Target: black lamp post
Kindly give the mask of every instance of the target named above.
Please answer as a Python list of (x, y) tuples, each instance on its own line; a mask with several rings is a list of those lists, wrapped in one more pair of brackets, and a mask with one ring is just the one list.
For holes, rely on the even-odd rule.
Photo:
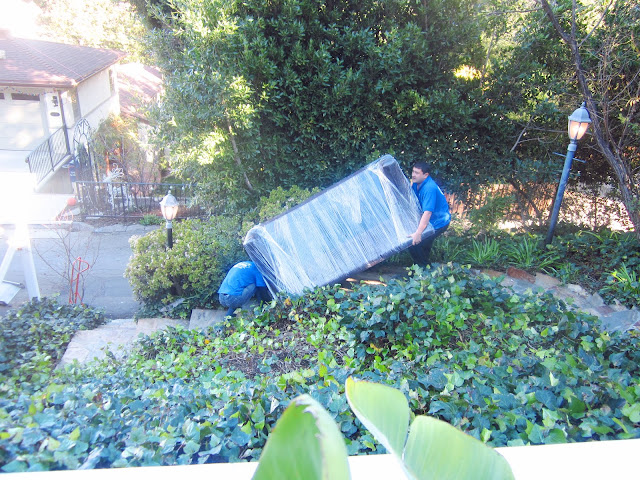
[(555, 200), (554, 200), (548, 233), (545, 239), (544, 245), (548, 245), (552, 242), (554, 231), (558, 218), (559, 212), (566, 187), (574, 155), (577, 148), (577, 141), (583, 137), (591, 121), (589, 114), (586, 108), (584, 101), (581, 106), (572, 113), (568, 118), (568, 132), (570, 143), (568, 147), (563, 170)]
[(160, 203), (161, 211), (163, 216), (166, 221), (167, 237), (167, 245), (170, 250), (173, 246), (172, 229), (172, 221), (176, 218), (178, 211), (179, 204), (176, 198), (172, 195), (170, 189), (168, 194), (164, 197)]

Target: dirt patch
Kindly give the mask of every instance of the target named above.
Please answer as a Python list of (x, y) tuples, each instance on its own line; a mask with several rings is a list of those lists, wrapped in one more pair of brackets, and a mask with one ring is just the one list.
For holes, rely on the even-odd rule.
[[(220, 363), (231, 370), (241, 371), (249, 378), (266, 373), (265, 370), (279, 375), (308, 368), (312, 366), (310, 359), (317, 357), (317, 349), (306, 341), (306, 333), (295, 330), (290, 330), (283, 332), (278, 329), (270, 332), (265, 338), (265, 340), (271, 339), (282, 347), (267, 348), (261, 353), (251, 352), (231, 353), (220, 358)], [(266, 344), (263, 340), (262, 345)]]

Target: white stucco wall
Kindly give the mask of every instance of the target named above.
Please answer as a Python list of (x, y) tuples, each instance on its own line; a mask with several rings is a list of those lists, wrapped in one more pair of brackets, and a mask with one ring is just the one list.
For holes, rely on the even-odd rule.
[[(119, 102), (119, 98), (115, 81), (115, 76), (112, 72), (112, 67), (97, 74), (78, 85), (77, 90), (78, 99), (82, 118), (86, 118), (93, 129), (97, 129), (100, 123), (111, 114), (117, 115), (120, 113)], [(114, 78), (113, 82), (110, 78)]]

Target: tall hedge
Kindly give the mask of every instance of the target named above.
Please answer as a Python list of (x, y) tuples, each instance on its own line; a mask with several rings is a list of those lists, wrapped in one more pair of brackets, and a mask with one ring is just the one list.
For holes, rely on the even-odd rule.
[(197, 178), (204, 187), (202, 200), (215, 211), (254, 205), (258, 197), (278, 186), (327, 186), (384, 153), (394, 154), (407, 169), (417, 158), (432, 160), (437, 178), (451, 191), (462, 183), (477, 185), (482, 178), (494, 175), (499, 149), (511, 128), (483, 97), (478, 80), (457, 78), (453, 73), (464, 64), (479, 68), (484, 59), (480, 34), (482, 17), (475, 16), (475, 3), (466, 0), (426, 2), (405, 0), (348, 2), (344, 1), (288, 0), (264, 1), (217, 0), (169, 2), (162, 0), (138, 1), (154, 24), (160, 61), (166, 73), (166, 93), (161, 114), (162, 140), (172, 143), (184, 175)]

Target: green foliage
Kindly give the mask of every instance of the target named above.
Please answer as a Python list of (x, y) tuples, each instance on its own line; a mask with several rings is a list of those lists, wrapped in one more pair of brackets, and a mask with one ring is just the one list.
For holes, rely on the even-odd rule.
[(432, 246), (431, 255), (434, 261), (441, 263), (453, 262), (464, 263), (466, 247), (464, 238), (445, 234), (438, 239)]
[(478, 266), (496, 266), (501, 264), (502, 255), (499, 242), (492, 238), (485, 237), (483, 241), (472, 240), (472, 247), (468, 253), (468, 256), (472, 264)]
[[(624, 233), (603, 230), (599, 232), (579, 230), (574, 233), (556, 236), (552, 244), (543, 248), (541, 236), (527, 233), (508, 235), (497, 233), (476, 238), (468, 234), (443, 236), (434, 243), (434, 260), (441, 262), (456, 262), (482, 268), (504, 269), (511, 265), (530, 271), (543, 271), (555, 276), (565, 283), (578, 283), (593, 291), (597, 291), (603, 288), (608, 281), (612, 265), (624, 265), (631, 271), (640, 267), (640, 245), (632, 232)], [(603, 294), (610, 299), (614, 298), (612, 291), (604, 290)], [(620, 297), (626, 297), (623, 292)]]
[(241, 234), (243, 238), (252, 227), (257, 224), (271, 219), (299, 204), (311, 196), (321, 191), (316, 187), (311, 190), (304, 189), (295, 185), (288, 189), (284, 189), (279, 187), (271, 191), (268, 196), (262, 197), (255, 208), (244, 219)]
[(381, 384), (354, 381), (351, 377), (347, 380), (345, 391), (350, 405), (358, 418), (390, 452), (396, 456), (409, 479), (424, 480), (448, 478), (467, 479), (515, 479), (508, 463), (501, 455), (489, 448), (480, 441), (460, 432), (447, 423), (431, 417), (421, 415), (414, 418), (407, 436), (407, 428), (409, 423), (410, 411), (406, 398), (400, 391)]
[(217, 216), (204, 221), (196, 220), (188, 220), (174, 224), (173, 233), (174, 244), (172, 249), (166, 249), (166, 234), (164, 229), (155, 230), (142, 237), (133, 237), (130, 241), (133, 253), (125, 273), (132, 287), (135, 297), (145, 303), (147, 307), (165, 305), (174, 301), (178, 298), (185, 298), (177, 315), (187, 315), (192, 307), (215, 304), (216, 292), (226, 273), (235, 263), (245, 257), (241, 244), (238, 239), (239, 222), (232, 218)]
[(104, 322), (104, 315), (100, 312), (84, 306), (59, 304), (55, 300), (48, 297), (41, 300), (34, 300), (25, 304), (18, 309), (9, 311), (0, 321), (0, 385), (0, 392), (6, 393), (11, 384), (16, 383), (22, 388), (29, 389), (29, 384), (48, 379), (48, 375), (62, 357), (68, 344), (76, 331), (95, 328)]
[(622, 264), (620, 268), (612, 271), (607, 279), (606, 284), (600, 291), (608, 298), (613, 297), (629, 307), (640, 307), (640, 277), (637, 272), (638, 270), (627, 269), (627, 265)]
[(635, 332), (603, 332), (597, 318), (572, 309), (550, 295), (516, 295), (489, 277), (473, 275), (469, 269), (448, 264), (429, 270), (410, 268), (407, 278), (390, 281), (387, 286), (359, 285), (350, 292), (337, 286), (321, 288), (297, 299), (281, 298), (207, 331), (173, 328), (147, 336), (129, 356), (119, 361), (112, 358), (83, 367), (77, 365), (53, 372), (31, 392), (12, 391), (0, 397), (0, 462), (4, 471), (180, 464), (258, 459), (275, 422), (292, 399), (306, 393), (323, 406), (339, 425), (349, 455), (381, 452), (372, 435), (363, 428), (351, 412), (344, 396), (344, 385), (349, 375), (401, 389), (415, 415), (429, 414), (492, 446), (640, 438), (640, 384), (640, 339)]
[(368, 382), (360, 382), (349, 376), (345, 386), (345, 392), (351, 408), (362, 423), (386, 449), (390, 453), (402, 460), (407, 437), (407, 431), (409, 427), (411, 414), (406, 399), (401, 391), (384, 385)]
[(515, 198), (513, 195), (508, 195), (504, 196), (490, 196), (483, 205), (469, 211), (468, 216), (472, 226), (472, 231), (481, 233), (492, 232), (496, 230), (500, 222), (503, 221), (506, 215), (512, 208)]
[(564, 284), (574, 283), (575, 284), (580, 283), (581, 277), (580, 279), (581, 271), (575, 264), (565, 261), (557, 265), (549, 268), (549, 273), (560, 280)]
[[(460, 432), (445, 422), (425, 416), (419, 416), (414, 419), (408, 436), (410, 412), (406, 398), (401, 391), (381, 384), (355, 380), (350, 376), (346, 382), (345, 391), (350, 407), (362, 423), (388, 451), (394, 454), (409, 479), (421, 480), (447, 478), (470, 479), (514, 479), (511, 468), (505, 459), (480, 441)], [(339, 431), (332, 417), (321, 405), (308, 395), (301, 395), (292, 401), (279, 420), (273, 432), (269, 437), (253, 478), (258, 480), (278, 478), (287, 479), (350, 479), (347, 453)]]
[(524, 234), (509, 240), (504, 249), (509, 263), (519, 268), (526, 270), (548, 270), (550, 266), (556, 263), (559, 259), (557, 253), (552, 250), (545, 250), (542, 245), (542, 239), (536, 236)]
[(576, 278), (580, 279), (579, 283), (594, 291), (600, 290), (606, 283), (613, 266), (625, 264), (628, 269), (633, 270), (640, 268), (640, 243), (632, 232), (624, 233), (603, 230), (599, 232), (587, 231), (579, 231), (574, 234), (555, 237), (552, 245), (546, 247), (563, 261), (553, 268), (557, 268), (569, 262), (573, 265), (572, 270)]
[(179, 167), (186, 175), (200, 179), (209, 205), (217, 209), (252, 206), (257, 196), (278, 187), (329, 185), (384, 153), (397, 153), (402, 164), (409, 167), (414, 161), (428, 157), (451, 191), (462, 183), (476, 186), (483, 177), (495, 178), (496, 166), (504, 163), (497, 147), (513, 128), (496, 115), (477, 82), (456, 77), (453, 73), (462, 63), (479, 68), (485, 56), (477, 36), (485, 17), (476, 15), (476, 4), (465, 0), (435, 3), (400, 0), (326, 3), (310, 0), (264, 2), (258, 1), (217, 0), (173, 2), (140, 0), (141, 8), (156, 25), (156, 46), (166, 78), (166, 92), (159, 121), (161, 141), (173, 145)]
[(331, 415), (316, 401), (308, 395), (301, 395), (293, 400), (280, 418), (268, 440), (253, 478), (254, 480), (289, 479), (299, 479), (320, 480), (327, 479), (346, 480), (350, 478), (347, 452), (341, 434)]
[(147, 226), (156, 225), (160, 225), (164, 222), (163, 218), (157, 215), (150, 214), (146, 214), (140, 219), (139, 223), (142, 225)]
[(127, 52), (129, 61), (139, 61), (144, 58), (148, 58), (149, 52), (145, 50), (143, 25), (133, 9), (130, 2), (122, 0), (97, 0), (90, 2), (75, 2), (71, 0), (35, 0), (42, 10), (38, 21), (44, 35), (54, 41), (65, 43), (101, 48), (109, 48)]

